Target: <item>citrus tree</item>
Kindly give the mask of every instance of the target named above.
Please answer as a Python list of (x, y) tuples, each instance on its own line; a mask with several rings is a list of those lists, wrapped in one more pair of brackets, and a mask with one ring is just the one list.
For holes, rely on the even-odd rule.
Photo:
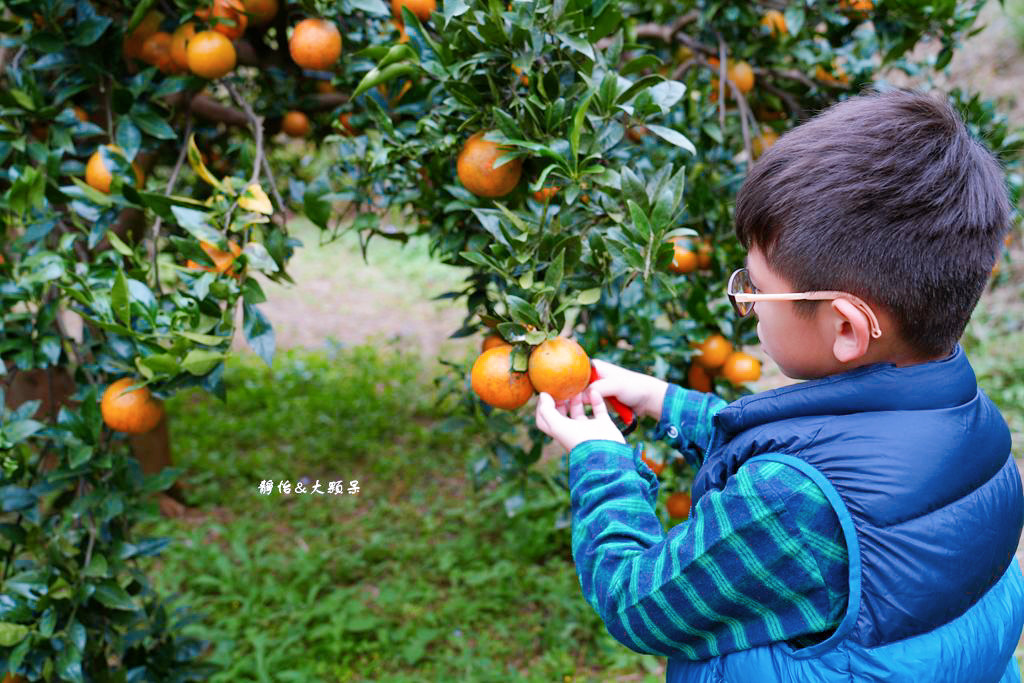
[[(542, 476), (533, 465), (542, 457), (543, 435), (530, 426), (533, 415), (515, 412), (538, 389), (564, 398), (588, 384), (587, 357), (595, 355), (682, 385), (735, 398), (760, 376), (760, 364), (739, 348), (756, 340), (752, 320), (737, 320), (724, 295), (726, 277), (742, 263), (743, 251), (732, 233), (734, 197), (751, 163), (785, 131), (826, 106), (871, 84), (885, 68), (923, 78), (947, 66), (959, 42), (971, 32), (982, 2), (845, 1), (839, 2), (593, 2), (581, 0), (451, 0), (441, 3), (395, 1), (395, 21), (404, 27), (397, 40), (362, 50), (352, 68), (364, 74), (351, 103), (366, 129), (356, 138), (340, 139), (338, 165), (319, 180), (328, 198), (346, 201), (362, 239), (428, 236), (433, 254), (444, 263), (472, 268), (461, 290), (444, 295), (466, 303), (465, 325), (453, 336), (484, 335), (480, 356), (470, 369), (454, 363), (447, 387), (465, 395), (471, 419), (484, 421), (493, 436), (489, 454), (471, 463), (477, 482), (503, 481), (494, 494), (511, 514), (524, 507), (559, 510), (558, 524), (565, 524), (565, 478)], [(959, 89), (948, 94), (977, 134), (1005, 161), (1014, 204), (1020, 196), (1019, 137), (992, 105)], [(911, 51), (924, 40), (942, 45), (936, 56), (912, 59)], [(668, 491), (685, 488), (683, 461), (677, 458)], [(665, 454), (652, 444), (644, 458), (662, 468)], [(381, 220), (399, 210), (401, 221)]]
[[(159, 553), (167, 539), (141, 538), (134, 527), (176, 475), (172, 468), (147, 478), (126, 447), (131, 434), (148, 434), (163, 418), (161, 400), (191, 385), (224, 397), (223, 364), (236, 332), (270, 363), (274, 334), (258, 307), (265, 298), (256, 275), (282, 282), (298, 241), (288, 233), (288, 213), (301, 212), (329, 235), (355, 229), (364, 240), (426, 235), (438, 260), (472, 269), (464, 288), (447, 296), (467, 306), (461, 336), (486, 332), (495, 348), (482, 355), (474, 375), (461, 365), (445, 382), (465, 397), (469, 418), (488, 423), (492, 454), (472, 464), (480, 484), (498, 477), (507, 484), (496, 493), (508, 510), (565, 508), (558, 482), (536, 472), (543, 441), (517, 408), (538, 388), (564, 395), (585, 387), (593, 354), (676, 381), (733, 395), (760, 370), (737, 348), (753, 339), (750, 325), (734, 320), (722, 295), (724, 277), (742, 256), (730, 234), (732, 198), (753, 158), (789, 126), (868, 81), (885, 65), (917, 72), (943, 66), (977, 15), (979, 3), (933, 2), (684, 3), (563, 0), (397, 0), (281, 1), (273, 0), (3, 0), (0, 18), (0, 370), (5, 388), (25, 377), (42, 378), (39, 401), (0, 400), (0, 556), (0, 668), (29, 680), (195, 680), (207, 677), (202, 644), (181, 634), (189, 618), (151, 590), (142, 559)], [(1008, 160), (1018, 141), (992, 106), (967, 93), (953, 93), (975, 131)], [(913, 64), (905, 55), (926, 35), (944, 44), (936, 64)], [(320, 144), (319, 156), (283, 143), (289, 136)], [(1016, 200), (1020, 184), (1012, 164), (1009, 178)], [(480, 403), (470, 385), (498, 407)]]
[(0, 669), (20, 680), (206, 680), (211, 670), (201, 659), (205, 645), (181, 634), (192, 616), (152, 590), (142, 560), (158, 554), (169, 540), (138, 536), (135, 523), (153, 509), (152, 494), (170, 487), (178, 471), (170, 467), (147, 477), (127, 445), (164, 422), (162, 401), (181, 388), (198, 386), (224, 398), (223, 368), (232, 340), (239, 333), (269, 364), (275, 350), (273, 330), (257, 306), (265, 299), (256, 273), (274, 281), (288, 281), (287, 264), (299, 242), (288, 234), (285, 209), (295, 187), (278, 184), (300, 161), (276, 133), (294, 137), (326, 133), (337, 124), (344, 98), (333, 83), (344, 85), (343, 29), (350, 46), (369, 41), (362, 1), (281, 5), (275, 0), (160, 1), (4, 0), (0, 9), (0, 376), (0, 482)]

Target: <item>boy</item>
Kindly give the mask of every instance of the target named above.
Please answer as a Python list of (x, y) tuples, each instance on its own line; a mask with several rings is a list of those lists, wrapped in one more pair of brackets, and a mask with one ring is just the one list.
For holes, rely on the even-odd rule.
[[(984, 288), (1010, 222), (1010, 205), (1000, 164), (968, 131), (950, 104), (915, 91), (870, 92), (837, 104), (785, 135), (753, 165), (736, 200), (736, 232), (748, 252), (747, 266), (729, 279), (729, 297), (740, 316), (756, 312), (761, 346), (787, 376), (810, 381), (725, 402), (596, 360), (602, 378), (565, 406), (541, 393), (536, 412), (537, 425), (569, 450), (573, 553), (584, 596), (601, 616), (611, 634), (633, 650), (668, 656), (667, 681), (775, 681), (1004, 682), (1021, 680), (1012, 656), (1024, 625), (1024, 579), (1014, 555), (1024, 522), (1024, 499), (1005, 421), (981, 391), (958, 340)], [(659, 483), (609, 418), (602, 396), (614, 396), (640, 413), (659, 419), (657, 432), (696, 462), (691, 519), (665, 534), (653, 510)]]

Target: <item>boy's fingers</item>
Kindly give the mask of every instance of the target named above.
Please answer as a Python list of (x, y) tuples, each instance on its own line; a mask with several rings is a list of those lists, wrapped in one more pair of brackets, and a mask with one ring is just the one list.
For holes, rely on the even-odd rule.
[(585, 418), (586, 416), (584, 407), (582, 394), (577, 394), (570, 399), (569, 406), (570, 417), (574, 419)]
[(597, 419), (609, 418), (607, 407), (599, 390), (595, 389), (594, 385), (589, 386), (589, 395), (593, 417)]
[(548, 393), (542, 392), (538, 397), (536, 412), (538, 423), (543, 420), (550, 430), (560, 416), (553, 399)]

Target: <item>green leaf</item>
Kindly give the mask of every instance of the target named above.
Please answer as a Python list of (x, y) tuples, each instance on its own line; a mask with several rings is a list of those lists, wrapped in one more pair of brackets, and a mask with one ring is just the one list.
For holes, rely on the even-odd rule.
[(519, 297), (512, 295), (507, 295), (506, 300), (510, 315), (516, 322), (530, 324), (538, 328), (542, 326), (541, 320), (535, 308), (527, 302)]
[(559, 252), (557, 257), (551, 262), (546, 271), (544, 283), (545, 287), (550, 288), (555, 292), (560, 285), (564, 274), (564, 260), (565, 254), (564, 250)]
[(591, 305), (600, 300), (601, 292), (601, 288), (599, 287), (585, 290), (579, 292), (576, 298), (577, 303), (581, 305)]
[(249, 345), (264, 361), (268, 366), (272, 366), (275, 349), (275, 337), (273, 328), (264, 316), (255, 306), (248, 303), (243, 303), (243, 328), (246, 339)]
[(648, 123), (646, 126), (654, 134), (672, 144), (684, 149), (694, 155), (698, 152), (690, 140), (680, 133), (673, 129), (658, 125)]
[(382, 0), (347, 0), (349, 7), (353, 10), (361, 10), (371, 15), (386, 16), (390, 14), (389, 10)]
[(555, 36), (562, 44), (584, 55), (592, 61), (596, 59), (592, 45), (584, 39), (564, 33), (559, 33)]
[(22, 641), (29, 632), (29, 628), (21, 624), (6, 622), (0, 622), (0, 647), (12, 647)]
[(249, 242), (243, 250), (243, 254), (248, 258), (249, 265), (264, 273), (273, 273), (279, 270), (277, 263), (275, 262), (264, 245), (257, 242)]
[(141, 357), (137, 357), (137, 361), (140, 365), (149, 369), (156, 373), (167, 375), (176, 375), (180, 370), (180, 365), (177, 358), (170, 354), (162, 353)]
[(132, 249), (122, 241), (118, 235), (111, 230), (108, 230), (106, 234), (107, 239), (117, 252), (127, 257), (132, 257), (134, 253)]
[(570, 131), (570, 150), (572, 158), (575, 160), (577, 156), (579, 148), (579, 143), (583, 125), (585, 121), (586, 113), (594, 94), (592, 91), (580, 104), (574, 115), (572, 127)]
[(133, 160), (140, 149), (142, 138), (141, 132), (128, 118), (121, 118), (118, 123), (115, 133), (115, 141), (122, 149), (127, 160)]
[(186, 356), (181, 366), (188, 372), (194, 375), (199, 376), (205, 375), (209, 372), (225, 359), (226, 354), (206, 349), (192, 349)]
[(197, 210), (172, 205), (171, 210), (178, 223), (194, 237), (199, 240), (215, 244), (221, 242), (221, 234), (209, 225), (209, 212)]
[(177, 135), (174, 130), (164, 119), (154, 112), (148, 109), (134, 108), (130, 115), (133, 122), (146, 134), (159, 139), (170, 140), (176, 139)]
[(131, 302), (127, 283), (123, 272), (119, 269), (111, 291), (111, 307), (117, 318), (127, 327), (131, 328)]
[(649, 219), (643, 209), (630, 199), (627, 203), (634, 228), (637, 232), (645, 241), (649, 239), (651, 235), (651, 225)]
[(127, 611), (135, 611), (137, 606), (125, 590), (113, 580), (108, 580), (96, 585), (93, 595), (94, 598), (103, 605), (111, 609)]
[(228, 341), (230, 338), (184, 331), (174, 331), (173, 334), (180, 337), (205, 345), (216, 346)]
[(266, 215), (271, 215), (275, 212), (272, 203), (263, 188), (257, 183), (251, 183), (246, 188), (238, 200), (238, 205), (245, 210)]
[(367, 73), (360, 82), (352, 94), (352, 99), (377, 86), (405, 76), (412, 76), (420, 71), (420, 67), (410, 64), (404, 63), (402, 64), (393, 64), (382, 69), (374, 68)]

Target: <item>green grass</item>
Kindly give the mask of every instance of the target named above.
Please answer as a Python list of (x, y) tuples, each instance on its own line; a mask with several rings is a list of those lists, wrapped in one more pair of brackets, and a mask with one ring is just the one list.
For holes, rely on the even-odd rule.
[[(613, 641), (582, 596), (571, 559), (568, 530), (554, 531), (550, 516), (508, 518), (499, 507), (485, 508), (472, 496), (465, 465), (481, 453), (474, 434), (441, 432), (436, 427), (450, 412), (434, 395), (433, 383), (413, 356), (361, 347), (328, 353), (292, 352), (278, 354), (273, 371), (248, 355), (231, 359), (226, 373), (229, 401), (226, 406), (202, 393), (179, 394), (169, 405), (175, 462), (188, 470), (189, 502), (204, 514), (202, 521), (155, 521), (145, 531), (176, 539), (149, 571), (162, 592), (176, 592), (204, 617), (192, 632), (215, 643), (210, 658), (225, 668), (213, 681), (509, 681), (613, 680), (619, 675), (640, 674), (635, 680), (663, 680), (662, 660), (634, 654)], [(359, 480), (360, 493), (337, 496), (259, 494), (260, 481), (289, 479), (293, 487), (302, 476), (312, 481)]]

